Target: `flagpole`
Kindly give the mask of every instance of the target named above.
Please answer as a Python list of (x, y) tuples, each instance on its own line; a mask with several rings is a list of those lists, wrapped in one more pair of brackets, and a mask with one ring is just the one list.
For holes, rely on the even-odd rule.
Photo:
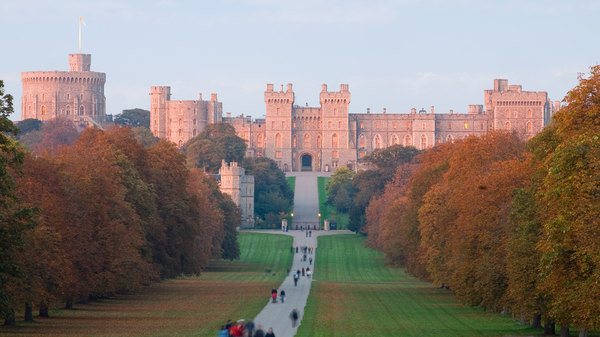
[(80, 16), (78, 23), (78, 29), (79, 27), (78, 31), (79, 33), (78, 38), (79, 54), (81, 54), (81, 18)]

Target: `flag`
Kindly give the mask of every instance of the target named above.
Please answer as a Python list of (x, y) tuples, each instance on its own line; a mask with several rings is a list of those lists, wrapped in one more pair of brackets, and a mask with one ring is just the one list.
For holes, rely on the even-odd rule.
[(84, 24), (85, 27), (86, 25), (86, 24), (83, 20), (81, 16), (80, 15), (79, 20), (80, 22)]

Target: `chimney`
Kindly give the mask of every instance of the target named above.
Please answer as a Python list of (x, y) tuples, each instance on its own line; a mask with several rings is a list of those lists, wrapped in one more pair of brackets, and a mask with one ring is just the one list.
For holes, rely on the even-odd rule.
[(431, 106), (431, 111), (430, 109), (432, 115), (433, 113), (434, 115), (434, 106)]
[(383, 114), (386, 114), (386, 108), (383, 108)]
[(231, 117), (231, 112), (226, 112), (226, 117), (229, 118)]
[(287, 92), (292, 92), (292, 85), (293, 84), (289, 83), (287, 85)]
[(215, 93), (211, 93), (211, 101), (217, 101), (217, 94)]
[(322, 92), (327, 92), (327, 84), (322, 84)]
[(453, 113), (453, 109), (450, 109), (449, 112), (450, 115), (454, 114)]
[(370, 114), (370, 108), (367, 108), (367, 114)]
[(416, 114), (416, 108), (411, 108), (411, 114)]
[(202, 93), (199, 93), (199, 101), (202, 101)]

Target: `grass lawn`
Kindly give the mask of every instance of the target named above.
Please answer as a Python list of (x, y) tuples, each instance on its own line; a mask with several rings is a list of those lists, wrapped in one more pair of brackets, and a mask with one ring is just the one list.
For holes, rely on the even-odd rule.
[(509, 318), (495, 313), (484, 312), (481, 308), (461, 307), (449, 291), (438, 289), (407, 274), (400, 270), (385, 267), (380, 253), (364, 247), (362, 237), (353, 235), (319, 237), (318, 248), (315, 264), (315, 280), (313, 284), (303, 320), (297, 335), (302, 337), (337, 336), (477, 336), (531, 335), (542, 334), (541, 330), (520, 326)]
[(0, 334), (10, 336), (188, 336), (215, 336), (219, 327), (229, 319), (254, 318), (267, 303), (272, 288), (280, 285), (284, 278), (286, 269), (291, 265), (293, 256), (288, 248), (292, 245), (292, 238), (288, 236), (251, 233), (241, 233), (239, 237), (241, 252), (241, 259), (237, 261), (216, 261), (199, 277), (186, 277), (155, 284), (134, 295), (125, 295), (86, 304), (75, 305), (75, 310), (52, 310), (50, 314), (51, 318), (36, 318), (34, 322), (26, 322), (19, 320), (16, 327), (0, 327)]
[(335, 207), (326, 204), (327, 198), (327, 192), (325, 187), (327, 182), (332, 178), (329, 177), (318, 177), (319, 208), (321, 215), (321, 226), (323, 226), (323, 220), (328, 219), (337, 222), (338, 229), (347, 229), (347, 227), (349, 220), (348, 214), (344, 213), (338, 213)]

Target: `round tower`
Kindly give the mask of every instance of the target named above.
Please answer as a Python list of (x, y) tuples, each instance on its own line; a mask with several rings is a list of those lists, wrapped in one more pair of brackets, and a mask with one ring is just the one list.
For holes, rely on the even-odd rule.
[(106, 99), (104, 95), (104, 86), (107, 74), (90, 71), (91, 59), (91, 54), (70, 54), (69, 59), (70, 71), (44, 71), (22, 72), (23, 93), (22, 98), (22, 120), (32, 118), (42, 120), (48, 120), (60, 117), (65, 117), (77, 121), (86, 119), (94, 123), (104, 123), (106, 116)]

